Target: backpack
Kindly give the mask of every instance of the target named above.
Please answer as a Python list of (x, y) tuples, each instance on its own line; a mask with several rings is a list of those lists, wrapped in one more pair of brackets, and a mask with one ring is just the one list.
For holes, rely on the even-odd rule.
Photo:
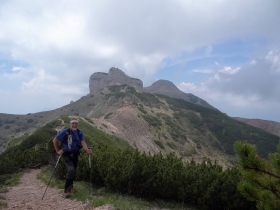
[[(62, 148), (63, 146), (63, 145), (68, 139), (69, 134), (70, 132), (70, 128), (68, 128), (64, 137), (63, 138), (62, 142), (61, 143)], [(79, 151), (82, 147), (81, 140), (81, 136), (82, 132), (77, 128), (78, 135), (79, 137), (78, 149)]]

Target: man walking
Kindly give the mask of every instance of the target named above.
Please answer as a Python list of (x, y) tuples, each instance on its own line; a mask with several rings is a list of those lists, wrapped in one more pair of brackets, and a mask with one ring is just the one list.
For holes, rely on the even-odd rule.
[[(70, 120), (70, 128), (66, 128), (61, 131), (53, 140), (53, 144), (56, 152), (57, 154), (62, 156), (66, 165), (67, 169), (67, 171), (65, 183), (65, 188), (64, 190), (66, 199), (67, 198), (69, 198), (72, 191), (73, 192), (74, 191), (73, 186), (73, 182), (74, 176), (77, 166), (78, 163), (79, 149), (82, 148), (88, 153), (86, 154), (90, 154), (92, 153), (91, 149), (88, 148), (86, 143), (84, 139), (84, 135), (82, 131), (78, 129), (78, 121), (75, 117)], [(62, 147), (62, 149), (59, 148), (59, 142), (61, 143)]]

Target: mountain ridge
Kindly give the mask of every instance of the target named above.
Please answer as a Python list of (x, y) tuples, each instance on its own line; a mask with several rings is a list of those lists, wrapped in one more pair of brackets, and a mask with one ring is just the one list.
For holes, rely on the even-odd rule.
[[(263, 145), (264, 139), (271, 138), (271, 143), (266, 145), (270, 150), (275, 146), (276, 137), (255, 129), (233, 119), (222, 113), (216, 109), (189, 102), (183, 99), (173, 98), (166, 95), (155, 93), (151, 93), (141, 88), (141, 80), (130, 78), (118, 69), (113, 68), (111, 72), (111, 77), (107, 78), (109, 74), (103, 73), (94, 73), (93, 80), (90, 79), (90, 87), (94, 87), (89, 94), (72, 103), (54, 110), (18, 116), (18, 115), (0, 115), (3, 124), (0, 129), (3, 135), (1, 140), (6, 136), (5, 142), (1, 146), (5, 146), (8, 139), (20, 136), (28, 135), (38, 128), (62, 115), (76, 116), (81, 119), (91, 119), (96, 127), (112, 135), (125, 139), (132, 146), (143, 152), (147, 152), (153, 154), (160, 152), (167, 154), (173, 151), (187, 161), (193, 158), (198, 161), (202, 160), (205, 156), (213, 160), (217, 160), (223, 165), (227, 167), (235, 163), (235, 159), (232, 144), (235, 140), (249, 138), (247, 139), (256, 138), (256, 144)], [(173, 87), (180, 94), (173, 83), (169, 82), (163, 81)], [(132, 86), (126, 84), (125, 81), (133, 82)], [(162, 80), (156, 83), (162, 85)], [(156, 92), (157, 87), (150, 92)], [(114, 76), (114, 70), (118, 73)], [(97, 79), (101, 74), (100, 81)], [(266, 147), (261, 146), (263, 150)]]

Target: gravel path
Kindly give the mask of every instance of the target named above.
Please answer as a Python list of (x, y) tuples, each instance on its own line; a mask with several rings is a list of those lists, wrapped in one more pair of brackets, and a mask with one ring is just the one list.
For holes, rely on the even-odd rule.
[(0, 207), (0, 209), (6, 209), (13, 210), (17, 209), (26, 210), (50, 210), (54, 209), (59, 210), (82, 210), (86, 209), (103, 210), (113, 210), (114, 208), (109, 205), (104, 205), (99, 207), (93, 208), (88, 208), (88, 202), (82, 202), (74, 200), (64, 198), (63, 190), (60, 190), (56, 188), (48, 188), (43, 200), (42, 201), (42, 197), (46, 188), (46, 184), (45, 184), (38, 179), (36, 175), (40, 173), (40, 169), (33, 169), (23, 175), (20, 179), (20, 184), (16, 186), (8, 188), (9, 192), (1, 194), (6, 198), (5, 202), (7, 203), (7, 207), (3, 208)]

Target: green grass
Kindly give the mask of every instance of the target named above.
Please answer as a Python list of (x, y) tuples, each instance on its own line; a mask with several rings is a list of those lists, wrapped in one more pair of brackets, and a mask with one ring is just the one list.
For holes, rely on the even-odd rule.
[[(0, 193), (5, 193), (8, 192), (8, 187), (15, 186), (19, 184), (19, 180), (21, 176), (25, 171), (23, 171), (21, 172), (12, 174), (10, 178), (6, 180), (2, 183), (0, 185)], [(7, 203), (5, 202), (6, 198), (2, 195), (0, 194), (0, 208), (3, 207), (7, 207)]]
[[(19, 180), (23, 173), (27, 171), (20, 171), (22, 172), (12, 174), (10, 178), (6, 180), (5, 179), (4, 186), (3, 185), (4, 189), (6, 186), (15, 186), (19, 184)], [(0, 188), (1, 190), (1, 185)]]
[(7, 207), (7, 203), (0, 200), (0, 207)]
[[(115, 192), (110, 191), (105, 188), (94, 185), (87, 182), (79, 181), (74, 181), (74, 186), (75, 192), (71, 196), (70, 200), (84, 201), (88, 200), (90, 206), (98, 207), (107, 204), (113, 205), (116, 209), (125, 210), (146, 210), (151, 209), (155, 207), (160, 208), (177, 209), (175, 210), (186, 209), (195, 209), (193, 208), (189, 208), (185, 205), (170, 201), (158, 200), (159, 199), (151, 200), (153, 201), (135, 197), (130, 195), (126, 195)], [(51, 167), (47, 166), (42, 169), (41, 173), (37, 175), (40, 180), (47, 184), (50, 178), (53, 171)], [(59, 189), (63, 189), (64, 184), (64, 180), (59, 180), (53, 177), (48, 187), (55, 187)]]

